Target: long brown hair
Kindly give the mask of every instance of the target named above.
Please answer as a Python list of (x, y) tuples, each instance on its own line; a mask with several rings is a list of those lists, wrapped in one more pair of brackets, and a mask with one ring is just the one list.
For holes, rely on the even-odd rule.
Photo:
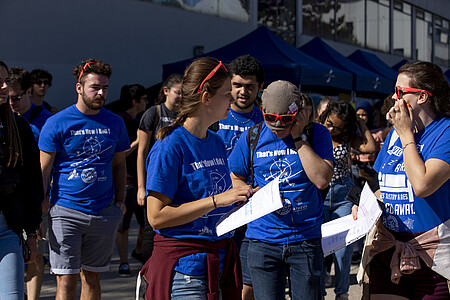
[(198, 109), (201, 102), (201, 95), (206, 91), (212, 96), (214, 96), (218, 89), (222, 86), (226, 79), (232, 76), (223, 68), (219, 68), (213, 76), (203, 84), (202, 90), (199, 93), (198, 90), (202, 82), (219, 63), (220, 62), (216, 59), (208, 57), (203, 57), (192, 62), (186, 69), (182, 80), (181, 97), (181, 109), (174, 123), (159, 130), (156, 136), (158, 140), (164, 139), (175, 127), (182, 126), (187, 118)]
[[(0, 107), (0, 121), (2, 122), (3, 128), (7, 128), (4, 133), (6, 137), (7, 147), (2, 155), (9, 155), (9, 158), (7, 160), (7, 167), (15, 167), (20, 158), (22, 164), (23, 163), (22, 156), (22, 150), (20, 140), (20, 136), (16, 122), (9, 104), (8, 102), (1, 104)], [(0, 59), (0, 66), (6, 69), (9, 75), (9, 69), (5, 62)]]
[(434, 96), (429, 96), (431, 108), (436, 115), (441, 116), (450, 117), (450, 92), (449, 85), (441, 68), (433, 63), (427, 62), (412, 62), (404, 65), (399, 69), (398, 73), (400, 74), (405, 73), (410, 79), (410, 86), (414, 88), (424, 89), (430, 92)]

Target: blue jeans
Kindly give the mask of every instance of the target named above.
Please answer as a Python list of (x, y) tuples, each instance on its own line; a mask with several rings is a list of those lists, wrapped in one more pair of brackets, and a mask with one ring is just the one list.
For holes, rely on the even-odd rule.
[(23, 299), (24, 295), (24, 264), (22, 250), (22, 246), (20, 242), (19, 236), (10, 229), (7, 224), (3, 214), (0, 211), (0, 300), (10, 300)]
[[(179, 272), (174, 271), (173, 273), (171, 291), (171, 300), (207, 300), (208, 285), (207, 282), (206, 274), (200, 275), (186, 275)], [(222, 299), (222, 295), (220, 294), (219, 298)], [(219, 289), (220, 292), (220, 286)]]
[[(353, 203), (346, 199), (346, 196), (352, 187), (353, 183), (350, 177), (345, 177), (330, 183), (330, 189), (324, 202), (324, 222), (326, 222), (351, 214)], [(339, 250), (334, 253), (335, 273), (335, 287), (334, 291), (336, 295), (346, 293), (348, 292), (350, 282), (349, 275), (350, 277), (351, 259), (353, 246), (349, 245)]]
[(323, 261), (324, 261), (321, 243), (321, 238), (282, 245), (264, 243), (256, 240), (250, 240), (248, 251), (248, 265), (251, 274), (254, 290), (255, 299), (258, 300), (262, 299), (285, 300), (285, 285), (286, 271), (289, 271), (291, 284), (290, 289), (292, 300), (304, 299), (311, 300), (322, 298), (321, 291)]

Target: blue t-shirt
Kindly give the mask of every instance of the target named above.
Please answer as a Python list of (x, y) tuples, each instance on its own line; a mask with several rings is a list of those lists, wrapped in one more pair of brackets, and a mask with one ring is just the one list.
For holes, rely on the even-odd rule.
[(115, 152), (121, 152), (127, 150), (130, 146), (124, 122), (120, 117), (103, 108), (97, 115), (85, 115), (78, 110), (74, 104), (66, 109), (49, 118), (42, 129), (39, 140), (39, 149), (48, 152), (57, 152), (53, 166), (53, 180), (50, 203), (56, 204), (90, 214), (96, 214), (106, 207), (112, 201), (114, 194), (112, 167), (112, 160)]
[(263, 121), (263, 115), (261, 111), (258, 107), (254, 106), (252, 112), (247, 113), (243, 113), (237, 112), (231, 109), (230, 110), (226, 119), (219, 121), (219, 129), (217, 133), (224, 141), (227, 153), (227, 157), (229, 157), (239, 138), (242, 133), (252, 126), (259, 123)]
[[(418, 233), (427, 231), (441, 224), (450, 218), (450, 181), (445, 182), (438, 190), (428, 197), (423, 198), (416, 196), (410, 182), (405, 174), (402, 146), (400, 138), (397, 137), (396, 141), (389, 147), (394, 130), (390, 131), (374, 165), (374, 169), (378, 172), (379, 183), (381, 195), (386, 208), (382, 216), (382, 221), (386, 228), (398, 232), (407, 232)], [(437, 118), (419, 132), (414, 134), (414, 137), (420, 157), (425, 162), (429, 159), (440, 159), (450, 164), (450, 118)]]
[[(268, 243), (283, 244), (289, 242), (296, 242), (321, 237), (321, 225), (323, 221), (323, 202), (319, 190), (309, 179), (304, 170), (291, 135), (283, 139), (278, 138), (267, 126), (263, 124), (253, 158), (253, 163), (255, 184), (262, 187), (284, 172), (280, 179), (280, 191), (284, 205), (280, 210), (269, 214), (247, 224), (246, 238), (255, 239)], [(246, 178), (250, 175), (249, 164), (250, 156), (248, 142), (248, 130), (241, 135), (241, 136), (228, 161), (231, 172)], [(314, 123), (313, 149), (321, 158), (334, 161), (331, 137), (329, 131), (322, 125)]]
[(21, 116), (24, 118), (29, 122), (32, 129), (33, 134), (37, 142), (39, 137), (40, 131), (48, 118), (54, 115), (43, 107), (42, 108), (42, 109), (37, 116), (34, 116), (34, 118), (30, 120), (31, 115), (33, 110), (37, 107), (34, 103), (31, 103), (31, 106), (29, 110)]
[[(174, 205), (195, 201), (207, 197), (225, 192), (232, 187), (225, 149), (223, 142), (218, 135), (209, 130), (205, 139), (198, 138), (181, 126), (173, 130), (173, 132), (161, 141), (157, 141), (152, 148), (147, 159), (147, 181), (146, 186), (148, 191), (156, 191), (169, 197)], [(214, 241), (233, 236), (231, 232), (220, 237), (216, 233), (216, 224), (221, 216), (230, 210), (232, 206), (227, 207), (220, 207), (193, 221), (182, 225), (156, 230), (161, 235), (182, 239), (190, 238)], [(175, 270), (190, 275), (198, 275), (204, 273), (206, 266), (206, 253), (200, 253), (181, 258), (176, 265)]]

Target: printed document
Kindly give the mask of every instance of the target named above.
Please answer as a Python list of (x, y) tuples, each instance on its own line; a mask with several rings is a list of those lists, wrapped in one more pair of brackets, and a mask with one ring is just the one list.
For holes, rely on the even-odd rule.
[(366, 235), (374, 225), (375, 225), (382, 213), (376, 198), (366, 182), (361, 194), (357, 217), (357, 220), (354, 220), (351, 214), (331, 221), (323, 224), (322, 227), (322, 246), (325, 257), (326, 256), (350, 244)]
[(279, 177), (277, 177), (262, 188), (251, 197), (246, 203), (231, 210), (221, 218), (216, 226), (217, 235), (220, 236), (228, 232), (248, 223), (283, 207), (283, 205), (279, 190)]

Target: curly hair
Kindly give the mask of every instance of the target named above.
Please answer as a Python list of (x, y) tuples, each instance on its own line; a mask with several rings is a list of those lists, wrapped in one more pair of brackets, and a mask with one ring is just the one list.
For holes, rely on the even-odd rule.
[(357, 123), (356, 112), (352, 105), (350, 103), (343, 101), (336, 102), (330, 102), (327, 107), (325, 111), (319, 116), (319, 122), (324, 125), (325, 125), (326, 120), (330, 115), (334, 115), (343, 121), (345, 125), (345, 129), (339, 134), (339, 138), (345, 143), (350, 143), (352, 139), (355, 135), (358, 127)]
[(255, 75), (258, 82), (261, 85), (264, 81), (264, 71), (262, 66), (258, 60), (252, 56), (248, 55), (244, 55), (236, 58), (229, 64), (230, 72), (234, 75), (238, 75), (242, 77), (248, 76)]
[(449, 85), (441, 68), (435, 64), (428, 62), (416, 62), (407, 63), (401, 67), (398, 72), (400, 74), (406, 74), (410, 79), (410, 87), (417, 88), (429, 91), (434, 96), (430, 96), (430, 104), (431, 108), (436, 115), (441, 116), (450, 117), (450, 90)]
[(110, 77), (112, 73), (112, 69), (110, 65), (105, 63), (100, 60), (99, 60), (91, 58), (90, 59), (83, 61), (78, 65), (74, 68), (73, 73), (74, 77), (78, 84), (79, 83), (84, 84), (86, 75), (92, 73), (103, 75), (107, 76), (108, 78)]
[(174, 129), (179, 126), (182, 126), (187, 118), (199, 108), (201, 101), (201, 97), (206, 90), (211, 96), (214, 96), (219, 88), (223, 85), (226, 79), (229, 79), (230, 73), (223, 68), (219, 68), (215, 74), (208, 80), (204, 83), (201, 91), (198, 90), (202, 82), (220, 62), (217, 59), (209, 57), (203, 57), (193, 61), (186, 69), (182, 80), (181, 99), (181, 106), (180, 111), (174, 123), (159, 130), (156, 136), (158, 140), (164, 139)]

